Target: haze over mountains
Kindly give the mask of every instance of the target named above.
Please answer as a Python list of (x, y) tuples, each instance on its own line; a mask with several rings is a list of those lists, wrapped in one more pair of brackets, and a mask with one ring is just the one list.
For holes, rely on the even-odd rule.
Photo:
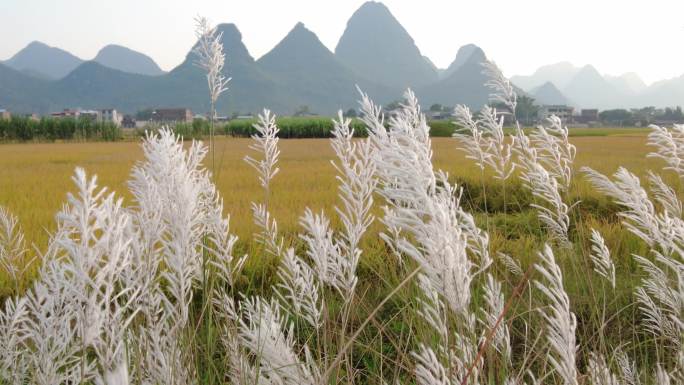
[(511, 81), (540, 100), (554, 100), (566, 102), (552, 104), (570, 104), (578, 107), (606, 109), (611, 108), (625, 108), (649, 106), (661, 107), (679, 105), (684, 104), (684, 91), (681, 87), (684, 83), (682, 77), (663, 81), (647, 86), (636, 73), (628, 73), (617, 76), (603, 75), (592, 65), (577, 67), (567, 61), (540, 67), (530, 76), (511, 76)]
[[(269, 52), (257, 60), (251, 56), (236, 25), (223, 23), (218, 27), (227, 57), (224, 73), (232, 78), (228, 90), (220, 99), (217, 107), (221, 114), (255, 112), (266, 106), (280, 114), (290, 114), (304, 104), (315, 113), (329, 114), (338, 110), (358, 107), (356, 84), (382, 104), (400, 99), (404, 88), (412, 87), (425, 106), (437, 103), (449, 106), (462, 102), (477, 110), (489, 100), (481, 65), (488, 58), (481, 48), (473, 44), (464, 45), (455, 54), (455, 59), (447, 69), (439, 69), (422, 53), (406, 30), (382, 3), (370, 1), (364, 4), (352, 15), (333, 53), (300, 22)], [(167, 74), (148, 56), (121, 46), (109, 45), (103, 48), (93, 60), (85, 61), (61, 49), (34, 42), (6, 61), (0, 63), (0, 107), (14, 111), (46, 113), (67, 108), (115, 108), (130, 113), (147, 108), (164, 107), (186, 107), (203, 114), (208, 108), (205, 75), (193, 64), (194, 56), (190, 48), (185, 60)], [(623, 107), (684, 105), (684, 76), (659, 82), (647, 87), (635, 73), (614, 77), (605, 76), (589, 65), (580, 68), (565, 62), (542, 67), (530, 76), (513, 76), (512, 82), (536, 99), (538, 104), (569, 104), (580, 107), (605, 109)]]

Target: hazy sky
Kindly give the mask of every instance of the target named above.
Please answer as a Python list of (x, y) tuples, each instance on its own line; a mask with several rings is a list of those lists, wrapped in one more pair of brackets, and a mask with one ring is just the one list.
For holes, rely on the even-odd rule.
[[(402, 0), (384, 0), (386, 5), (414, 39), (421, 52), (443, 69), (451, 62), (459, 46), (469, 43), (477, 44), (510, 75), (531, 73), (539, 66), (560, 61), (569, 61), (577, 65), (594, 64), (601, 73), (614, 74), (636, 72), (648, 82), (683, 75), (684, 69), (684, 0)], [(333, 51), (350, 15), (365, 1), (361, 0), (330, 1), (316, 0), (192, 0), (0, 0), (0, 60), (7, 59), (31, 41), (36, 40), (65, 49), (84, 59), (92, 59), (101, 47), (110, 43), (121, 44), (150, 55), (163, 69), (168, 70), (180, 63), (193, 43), (193, 17), (199, 14), (207, 16), (213, 23), (232, 22), (236, 23), (251, 54), (256, 58), (266, 53), (300, 20)]]

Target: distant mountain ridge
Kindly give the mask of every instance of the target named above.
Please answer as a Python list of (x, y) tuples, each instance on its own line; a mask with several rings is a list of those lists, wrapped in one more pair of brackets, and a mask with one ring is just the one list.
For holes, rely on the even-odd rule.
[(484, 85), (487, 79), (483, 72), (482, 64), (488, 59), (483, 50), (476, 46), (472, 46), (465, 49), (461, 49), (454, 62), (449, 68), (452, 70), (448, 76), (444, 75), (443, 79), (428, 85), (418, 88), (416, 93), (423, 104), (428, 105), (437, 103), (449, 106), (454, 106), (457, 104), (465, 104), (474, 109), (479, 109), (489, 102), (489, 98), (490, 90)]
[(541, 104), (552, 105), (573, 105), (574, 103), (569, 100), (552, 82), (549, 81), (535, 88), (530, 91), (531, 96), (535, 99), (537, 103)]
[(102, 48), (93, 60), (107, 67), (130, 73), (154, 76), (164, 74), (164, 71), (148, 56), (125, 47), (118, 45), (111, 44)]
[(335, 55), (340, 61), (359, 75), (374, 80), (383, 85), (396, 88), (417, 87), (437, 81), (439, 76), (433, 65), (426, 61), (412, 38), (404, 28), (396, 19), (385, 5), (379, 2), (369, 1), (364, 4), (352, 15), (347, 24), (346, 28), (335, 49)]
[[(378, 102), (384, 104), (401, 99), (404, 90), (411, 86), (425, 106), (437, 103), (447, 106), (463, 103), (476, 110), (488, 103), (490, 90), (486, 88), (481, 64), (488, 58), (481, 48), (473, 44), (460, 47), (448, 69), (440, 69), (422, 54), (409, 34), (382, 3), (370, 1), (361, 6), (351, 17), (334, 53), (321, 43), (315, 34), (299, 23), (269, 52), (258, 60), (254, 59), (242, 41), (241, 33), (233, 23), (217, 25), (227, 57), (223, 75), (231, 78), (228, 91), (221, 96), (217, 105), (220, 114), (257, 112), (266, 107), (280, 114), (291, 114), (301, 106), (308, 106), (313, 113), (331, 114), (340, 109), (357, 108), (357, 85)], [(64, 51), (35, 41), (0, 66), (0, 107), (19, 112), (45, 113), (66, 108), (115, 108), (130, 113), (147, 108), (164, 107), (187, 107), (203, 115), (209, 108), (205, 74), (193, 63), (195, 58), (191, 48), (183, 62), (166, 74), (147, 56), (124, 47), (111, 45), (103, 48), (93, 61), (84, 61)], [(647, 87), (635, 73), (608, 78), (590, 66), (579, 68), (566, 61), (540, 68), (531, 76), (513, 76), (512, 82), (520, 92), (525, 92), (542, 104), (568, 104), (583, 108), (609, 108), (653, 105), (660, 106), (684, 105), (684, 76), (659, 82)]]
[[(567, 99), (567, 104), (582, 108), (597, 108), (602, 109), (625, 108), (634, 108), (648, 106), (664, 107), (684, 104), (684, 76), (657, 82), (648, 87), (636, 73), (627, 73), (617, 76), (601, 75), (597, 69), (590, 65), (582, 67), (577, 67), (567, 62), (562, 62), (541, 67), (529, 76), (512, 76), (510, 81), (531, 93), (533, 98), (542, 84), (551, 83), (562, 96)], [(557, 93), (556, 98), (546, 98), (550, 100), (562, 100)], [(540, 97), (537, 102), (545, 103)]]
[(29, 44), (4, 63), (11, 68), (25, 73), (35, 77), (53, 80), (61, 79), (82, 64), (83, 60), (70, 53), (59, 48), (49, 46), (38, 41), (34, 41)]

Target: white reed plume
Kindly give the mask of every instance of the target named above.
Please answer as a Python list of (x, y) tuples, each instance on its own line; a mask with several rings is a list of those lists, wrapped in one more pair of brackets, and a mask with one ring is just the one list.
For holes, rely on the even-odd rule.
[[(234, 248), (237, 241), (238, 237), (230, 233), (230, 218), (222, 218), (220, 214), (222, 210), (217, 212), (216, 220), (209, 228), (208, 239), (209, 243), (207, 249), (212, 257), (211, 263), (216, 269), (217, 275), (227, 284), (233, 286), (238, 276), (242, 270), (247, 259), (247, 254), (240, 257), (234, 256)], [(222, 209), (223, 205), (221, 203), (218, 207)]]
[(567, 127), (563, 125), (561, 119), (555, 116), (551, 116), (548, 120), (549, 126), (539, 125), (537, 128), (530, 136), (531, 143), (537, 152), (538, 160), (549, 173), (554, 178), (558, 181), (559, 186), (565, 191), (569, 188), (572, 178), (572, 168), (576, 153), (576, 147), (569, 142), (569, 133)]
[(320, 288), (315, 276), (313, 270), (308, 264), (295, 254), (294, 249), (288, 248), (284, 254), (278, 272), (279, 282), (277, 294), (282, 297), (283, 301), (287, 303), (291, 306), (291, 313), (304, 319), (313, 327), (318, 330), (322, 325), (322, 299), (320, 299)]
[(140, 288), (137, 284), (128, 288), (120, 278), (129, 267), (132, 252), (140, 249), (132, 246), (138, 238), (131, 226), (131, 221), (127, 211), (122, 208), (122, 199), (115, 199), (114, 194), (104, 195), (104, 189), (97, 192), (96, 178), (88, 180), (83, 170), (77, 168), (74, 180), (78, 189), (78, 195), (68, 195), (68, 203), (58, 215), (58, 229), (53, 239), (52, 253), (63, 264), (67, 280), (59, 282), (67, 287), (69, 299), (77, 307), (75, 325), (83, 350), (92, 347), (98, 359), (99, 380), (108, 383), (128, 380), (128, 365), (125, 349), (128, 333), (128, 326), (137, 312), (135, 307)]
[(614, 175), (616, 181), (614, 182), (607, 177), (589, 168), (584, 167), (582, 170), (597, 190), (611, 197), (620, 205), (627, 209), (619, 213), (623, 219), (623, 224), (632, 232), (644, 240), (650, 245), (654, 245), (663, 241), (659, 228), (658, 221), (655, 209), (646, 192), (642, 187), (638, 178), (624, 168), (620, 167)]
[(484, 288), (484, 298), (486, 306), (482, 310), (483, 316), (481, 321), (484, 325), (486, 330), (495, 330), (493, 336), (492, 345), (502, 356), (506, 362), (510, 363), (511, 357), (510, 332), (505, 320), (498, 320), (504, 313), (505, 303), (501, 285), (491, 274), (487, 274), (486, 282)]
[(82, 355), (82, 347), (78, 344), (77, 331), (75, 324), (80, 310), (72, 299), (73, 294), (65, 283), (68, 278), (63, 263), (49, 260), (43, 264), (41, 271), (41, 278), (27, 294), (27, 308), (29, 315), (25, 328), (27, 338), (31, 341), (27, 345), (28, 371), (30, 382), (40, 385), (46, 385), (66, 383), (78, 383), (93, 378), (95, 374), (94, 364), (91, 360), (85, 361)]
[[(347, 281), (352, 282), (356, 280), (356, 270), (361, 254), (359, 246), (361, 239), (375, 218), (369, 213), (373, 205), (373, 195), (377, 184), (375, 164), (373, 158), (373, 148), (370, 139), (353, 141), (354, 131), (350, 126), (351, 120), (343, 117), (342, 112), (338, 111), (338, 120), (333, 120), (334, 127), (332, 133), (331, 144), (339, 162), (331, 162), (337, 171), (337, 179), (340, 184), (338, 189), (342, 207), (336, 205), (335, 209), (342, 223), (343, 230), (338, 241), (340, 251), (349, 262)], [(351, 297), (351, 292), (345, 296), (348, 301)], [(355, 287), (351, 286), (352, 292)]]
[(602, 236), (596, 229), (592, 229), (592, 235), (591, 240), (592, 244), (590, 257), (594, 265), (594, 271), (606, 279), (610, 283), (612, 288), (615, 288), (616, 279), (615, 274), (615, 267), (610, 255), (609, 249), (608, 249)]
[(172, 319), (175, 315), (175, 306), (166, 299), (160, 288), (156, 287), (151, 299), (150, 310), (146, 316), (146, 323), (139, 326), (136, 333), (139, 339), (134, 346), (140, 350), (139, 355), (141, 372), (139, 382), (153, 384), (197, 384), (197, 374), (189, 356), (191, 352), (182, 344), (182, 338), (176, 326), (178, 322)]
[(489, 106), (485, 105), (480, 112), (479, 118), (477, 122), (487, 137), (489, 144), (486, 148), (490, 155), (485, 158), (485, 162), (491, 166), (495, 172), (495, 179), (505, 180), (509, 178), (514, 171), (515, 165), (512, 161), (512, 149), (516, 137), (510, 136), (511, 143), (506, 143), (506, 138), (503, 130), (504, 120), (504, 116), (497, 113), (496, 109)]
[[(419, 308), (417, 312), (437, 334), (438, 339), (436, 350), (425, 344), (420, 344), (418, 351), (411, 352), (415, 360), (415, 374), (418, 382), (429, 384), (437, 378), (443, 380), (448, 379), (450, 384), (478, 384), (479, 373), (482, 367), (482, 360), (475, 361), (478, 343), (475, 329), (476, 323), (474, 315), (465, 309), (459, 313), (454, 314), (455, 318), (450, 317), (442, 296), (428, 276), (421, 273), (418, 277), (418, 283), (423, 296), (418, 298)], [(451, 319), (457, 320), (458, 331), (452, 331), (453, 326)], [(448, 377), (443, 377), (441, 373), (448, 373)], [(469, 369), (472, 369), (468, 378), (466, 378)]]
[(251, 205), (254, 222), (261, 231), (255, 235), (255, 240), (265, 246), (266, 252), (276, 256), (281, 256), (283, 252), (283, 239), (278, 237), (278, 226), (276, 220), (272, 217), (265, 204), (258, 204), (252, 201)]
[(515, 166), (512, 160), (512, 148), (514, 140), (511, 136), (511, 143), (506, 143), (505, 135), (503, 131), (504, 117), (498, 115), (496, 109), (488, 106), (483, 107), (478, 120), (475, 121), (467, 106), (458, 105), (455, 110), (456, 121), (465, 133), (457, 131), (452, 135), (461, 143), (460, 149), (466, 153), (466, 157), (475, 161), (477, 166), (482, 170), (488, 165), (495, 171), (495, 179), (507, 180), (514, 170)]
[(589, 383), (592, 385), (623, 385), (616, 375), (612, 373), (606, 362), (605, 358), (601, 355), (594, 352), (590, 353), (587, 367), (588, 371)]
[(473, 160), (480, 170), (484, 170), (486, 165), (491, 163), (490, 159), (492, 155), (489, 150), (493, 143), (485, 136), (484, 131), (480, 129), (479, 125), (474, 119), (469, 107), (462, 105), (457, 105), (454, 110), (455, 122), (463, 129), (454, 131), (453, 135), (462, 145), (458, 148), (465, 152), (467, 159)]
[(26, 253), (26, 248), (23, 233), (19, 225), (18, 218), (12, 214), (5, 208), (0, 206), (0, 267), (4, 268), (11, 275), (14, 280), (17, 280), (17, 276), (20, 272), (19, 265), (20, 261)]
[(545, 226), (553, 238), (563, 246), (569, 247), (570, 243), (568, 236), (568, 232), (570, 224), (569, 212), (570, 208), (563, 200), (561, 196), (558, 181), (544, 168), (539, 159), (537, 149), (533, 147), (530, 140), (519, 126), (516, 131), (517, 143), (515, 150), (518, 155), (518, 164), (521, 171), (521, 179), (534, 196), (542, 201), (545, 205), (535, 203), (530, 206), (537, 208), (539, 219)]
[[(420, 314), (439, 335), (438, 350), (423, 346), (414, 356), (417, 362), (416, 372), (419, 382), (443, 381), (442, 368), (448, 368), (451, 384), (459, 383), (465, 376), (467, 368), (473, 363), (477, 351), (476, 322), (469, 308), (471, 295), (470, 285), (474, 277), (491, 263), (488, 253), (472, 252), (471, 245), (487, 245), (487, 239), (483, 232), (475, 231), (471, 218), (464, 222), (466, 214), (460, 207), (458, 189), (450, 184), (445, 173), (432, 171), (432, 153), (429, 129), (412, 92), (408, 90), (405, 96), (407, 103), (390, 117), (388, 130), (384, 126), (381, 112), (367, 96), (363, 95), (362, 106), (363, 118), (369, 130), (369, 137), (374, 146), (380, 194), (385, 198), (387, 205), (383, 222), (390, 230), (381, 237), (399, 254), (408, 256), (420, 266), (419, 285), (423, 293)], [(458, 331), (449, 334), (443, 320), (450, 314), (456, 322)], [(476, 363), (468, 383), (476, 383), (480, 363)], [(467, 256), (469, 252), (476, 258), (477, 264)], [(482, 241), (469, 241), (480, 236)]]
[(670, 129), (654, 125), (650, 125), (651, 131), (648, 136), (648, 145), (655, 147), (656, 151), (648, 154), (647, 157), (658, 158), (666, 162), (665, 170), (671, 170), (677, 173), (680, 178), (684, 177), (684, 125), (675, 125)]
[(193, 53), (197, 56), (195, 64), (206, 72), (207, 82), (209, 89), (210, 98), (212, 105), (212, 115), (211, 119), (213, 120), (215, 112), (214, 110), (215, 104), (219, 96), (226, 90), (230, 78), (226, 78), (223, 74), (223, 69), (225, 62), (225, 55), (223, 51), (222, 37), (222, 33), (217, 33), (216, 28), (211, 26), (207, 18), (198, 16), (195, 20), (196, 26), (196, 36), (198, 40), (196, 47), (193, 49)]
[(449, 328), (447, 324), (447, 308), (439, 293), (434, 287), (428, 276), (424, 274), (418, 274), (418, 284), (423, 295), (416, 298), (420, 306), (417, 312), (437, 334), (441, 341), (448, 341), (449, 337)]
[(509, 272), (517, 276), (522, 276), (524, 273), (521, 266), (519, 262), (507, 254), (498, 251), (497, 255), (500, 259)]
[(619, 347), (615, 351), (614, 358), (619, 370), (620, 379), (623, 384), (628, 385), (640, 385), (639, 374), (635, 362), (630, 362), (629, 358), (625, 352)]
[(277, 164), (279, 159), (280, 151), (278, 147), (278, 136), (279, 130), (276, 124), (275, 116), (269, 109), (264, 109), (262, 113), (258, 115), (258, 122), (253, 125), (257, 133), (252, 136), (254, 143), (249, 146), (250, 149), (258, 153), (262, 159), (257, 160), (248, 155), (243, 159), (256, 170), (259, 176), (259, 180), (260, 184), (265, 191), (268, 199), (270, 188), (270, 183), (273, 178), (279, 171)]
[(358, 254), (353, 258), (348, 258), (342, 253), (340, 245), (334, 238), (329, 221), (323, 212), (315, 215), (308, 207), (299, 222), (305, 231), (300, 236), (307, 246), (306, 256), (313, 262), (313, 268), (319, 281), (336, 289), (346, 302), (350, 300), (358, 279), (356, 275), (356, 267), (358, 263)]
[(542, 292), (549, 302), (548, 307), (539, 311), (546, 323), (547, 340), (550, 346), (550, 352), (547, 357), (555, 371), (560, 377), (565, 385), (577, 385), (576, 356), (577, 349), (575, 335), (577, 324), (575, 315), (570, 310), (570, 304), (568, 296), (563, 287), (563, 278), (561, 270), (556, 262), (553, 252), (547, 243), (539, 254), (541, 261), (535, 265), (536, 270), (542, 275), (544, 281), (534, 280), (536, 288)]
[(648, 176), (651, 191), (657, 201), (661, 205), (664, 210), (674, 217), (681, 218), (683, 211), (682, 204), (673, 188), (666, 184), (659, 175), (649, 171)]
[[(362, 108), (364, 114), (363, 119), (369, 129), (369, 137), (375, 146), (377, 171), (380, 179), (380, 192), (390, 206), (385, 212), (384, 223), (390, 228), (400, 229), (410, 235), (416, 244), (401, 236), (391, 238), (385, 234), (383, 238), (397, 250), (415, 260), (455, 314), (462, 312), (470, 302), (470, 283), (477, 267), (467, 256), (469, 236), (478, 236), (474, 234), (467, 235), (462, 227), (462, 212), (454, 190), (443, 173), (434, 174), (431, 159), (432, 153), (428, 127), (413, 93), (409, 90), (405, 95), (407, 103), (390, 118), (388, 130), (384, 128), (379, 110), (367, 96), (363, 95)], [(484, 259), (479, 269), (484, 269), (490, 262), (489, 258)]]
[(287, 322), (280, 312), (279, 304), (273, 301), (268, 302), (257, 297), (241, 301), (241, 310), (245, 317), (240, 321), (239, 332), (240, 341), (254, 356), (259, 367), (258, 377), (263, 376), (265, 383), (291, 385), (317, 385), (321, 383), (321, 374), (307, 348), (302, 349), (304, 357), (302, 360), (296, 350), (292, 323), (288, 327)]
[(635, 290), (638, 305), (645, 317), (644, 320), (645, 328), (656, 336), (661, 336), (667, 341), (667, 345), (676, 351), (680, 351), (682, 347), (682, 335), (684, 335), (684, 285), (684, 266), (680, 256), (679, 261), (675, 258), (668, 257), (656, 251), (651, 251), (656, 255), (655, 260), (658, 264), (640, 256), (634, 255), (635, 259), (647, 275), (642, 281), (642, 285)]
[(505, 105), (508, 109), (510, 114), (515, 115), (517, 103), (517, 95), (512, 84), (503, 74), (496, 64), (491, 61), (486, 61), (482, 63), (483, 69), (483, 73), (488, 79), (485, 85), (493, 91), (490, 95), (490, 100)]
[(249, 360), (248, 354), (240, 343), (239, 334), (239, 318), (234, 299), (223, 291), (219, 295), (214, 298), (214, 305), (218, 319), (217, 325), (220, 331), (219, 335), (227, 356), (228, 370), (226, 377), (233, 383), (237, 385), (247, 385), (260, 384), (257, 380), (258, 377), (256, 369)]
[(27, 337), (25, 328), (28, 321), (29, 315), (27, 310), (25, 298), (10, 298), (5, 301), (4, 308), (0, 310), (0, 344), (3, 348), (3, 352), (0, 355), (0, 381), (10, 384), (22, 384), (27, 373), (28, 359), (23, 343)]
[(7, 271), (15, 282), (17, 282), (22, 271), (20, 267), (20, 263), (26, 252), (26, 248), (23, 233), (19, 225), (17, 217), (13, 215), (6, 209), (0, 206), (0, 267)]
[(447, 194), (455, 197), (454, 212), (458, 226), (463, 232), (467, 241), (467, 249), (482, 271), (492, 263), (492, 259), (489, 252), (489, 235), (486, 231), (479, 228), (475, 222), (473, 215), (465, 211), (461, 205), (461, 201), (463, 190), (462, 188), (451, 185), (448, 180), (448, 175), (440, 170), (437, 173), (438, 181)]
[[(208, 149), (200, 142), (193, 142), (189, 148), (184, 149), (180, 137), (175, 135), (169, 129), (165, 128), (154, 134), (148, 133), (143, 145), (145, 161), (135, 166), (129, 184), (142, 219), (157, 218), (153, 223), (158, 227), (155, 233), (157, 246), (166, 266), (162, 274), (178, 307), (179, 315), (178, 321), (183, 324), (187, 318), (187, 308), (192, 296), (192, 282), (201, 278), (204, 235), (211, 232), (211, 226), (216, 223), (217, 192), (206, 169), (201, 165)], [(149, 194), (154, 194), (155, 199), (150, 199)]]
[(278, 238), (278, 229), (276, 220), (272, 217), (269, 211), (270, 191), (270, 183), (280, 170), (277, 166), (279, 159), (280, 151), (278, 145), (279, 140), (278, 136), (279, 130), (277, 126), (275, 115), (265, 108), (258, 118), (258, 122), (252, 126), (256, 129), (256, 134), (252, 135), (253, 143), (248, 147), (259, 154), (260, 160), (245, 155), (244, 161), (254, 168), (257, 172), (260, 185), (264, 189), (265, 197), (264, 203), (260, 204), (252, 202), (253, 221), (260, 229), (260, 233), (256, 236), (257, 240), (265, 246), (267, 252), (276, 256), (281, 256), (283, 252), (283, 240)]
[(682, 342), (681, 335), (684, 335), (684, 262), (684, 248), (681, 241), (684, 237), (684, 221), (677, 217), (672, 217), (667, 210), (668, 206), (678, 207), (677, 199), (669, 192), (669, 188), (658, 178), (651, 177), (651, 181), (656, 187), (656, 197), (665, 209), (665, 213), (657, 213), (645, 190), (641, 186), (638, 178), (621, 167), (615, 175), (615, 182), (592, 170), (586, 169), (587, 174), (597, 189), (612, 197), (619, 204), (625, 207), (625, 211), (619, 213), (628, 229), (648, 243), (654, 256), (652, 260), (634, 254), (635, 260), (646, 273), (641, 285), (635, 292), (639, 308), (644, 315), (645, 328), (657, 336), (664, 338), (665, 344), (676, 352), (681, 350)]
[(430, 347), (424, 345), (420, 345), (418, 351), (411, 353), (416, 365), (415, 369), (416, 383), (422, 385), (450, 385), (455, 384), (451, 379), (445, 367), (435, 353)]

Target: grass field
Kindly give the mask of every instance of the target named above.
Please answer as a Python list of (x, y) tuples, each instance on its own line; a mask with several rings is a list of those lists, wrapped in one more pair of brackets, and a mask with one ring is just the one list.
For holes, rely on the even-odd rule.
[[(611, 174), (622, 165), (641, 177), (649, 170), (661, 170), (662, 162), (647, 158), (646, 131), (639, 129), (578, 129), (571, 132), (571, 142), (578, 147), (573, 184), (565, 199), (576, 204), (572, 210), (571, 249), (558, 251), (559, 264), (563, 267), (565, 289), (572, 300), (572, 310), (578, 317), (577, 337), (584, 354), (601, 346), (612, 346), (619, 341), (630, 341), (630, 355), (641, 357), (642, 364), (653, 356), (635, 318), (641, 317), (633, 299), (633, 292), (642, 275), (631, 254), (647, 255), (648, 247), (619, 224), (618, 207), (607, 198), (595, 192), (579, 173), (581, 167), (588, 166), (602, 173)], [(29, 244), (35, 244), (37, 250), (44, 250), (48, 242), (48, 234), (55, 229), (55, 215), (73, 188), (70, 178), (78, 165), (91, 174), (97, 174), (99, 186), (105, 186), (123, 196), (127, 205), (132, 203), (126, 184), (133, 166), (143, 158), (139, 141), (109, 143), (0, 144), (0, 204), (18, 216)], [(434, 166), (448, 172), (451, 179), (463, 187), (462, 206), (475, 215), (478, 225), (490, 233), (492, 255), (500, 251), (513, 256), (525, 268), (536, 262), (536, 254), (548, 238), (530, 205), (535, 201), (517, 178), (511, 178), (505, 186), (488, 175), (483, 175), (458, 149), (458, 143), (452, 138), (433, 138)], [(294, 139), (281, 141), (280, 172), (272, 182), (269, 208), (288, 244), (298, 246), (299, 218), (307, 207), (317, 210), (323, 209), (330, 218), (335, 218), (333, 206), (339, 203), (334, 169), (331, 164), (334, 154), (327, 139)], [(216, 142), (215, 166), (210, 153), (206, 166), (215, 171), (215, 180), (223, 199), (226, 213), (231, 215), (231, 231), (239, 236), (238, 250), (249, 254), (244, 291), (260, 293), (274, 283), (277, 261), (264, 257), (259, 245), (252, 243), (257, 229), (253, 224), (250, 202), (263, 200), (263, 191), (252, 168), (243, 161), (251, 140), (219, 137)], [(415, 347), (412, 336), (404, 334), (416, 321), (415, 314), (403, 311), (416, 299), (416, 287), (398, 293), (361, 337), (354, 354), (363, 358), (365, 367), (371, 371), (390, 356), (402, 370), (410, 366), (412, 359), (408, 354), (393, 350), (393, 345)], [(360, 324), (378, 303), (403, 279), (402, 269), (377, 235), (382, 226), (377, 219), (362, 242), (364, 252), (359, 268), (359, 288), (351, 323)], [(617, 287), (605, 301), (605, 283), (591, 274), (592, 268), (588, 255), (590, 228), (597, 228), (605, 238), (616, 266)], [(525, 319), (530, 307), (524, 295), (519, 304), (510, 311), (509, 318), (513, 320), (513, 342), (527, 338), (520, 334), (527, 327), (516, 323), (518, 319)], [(520, 279), (496, 263), (491, 270), (503, 282), (507, 295)], [(13, 292), (5, 277), (0, 277), (0, 299)], [(675, 174), (663, 172), (664, 181), (681, 191), (681, 187)], [(480, 293), (475, 292), (474, 302), (481, 301)], [(378, 342), (377, 335), (384, 335), (388, 340)], [(29, 252), (26, 259), (37, 255)]]

